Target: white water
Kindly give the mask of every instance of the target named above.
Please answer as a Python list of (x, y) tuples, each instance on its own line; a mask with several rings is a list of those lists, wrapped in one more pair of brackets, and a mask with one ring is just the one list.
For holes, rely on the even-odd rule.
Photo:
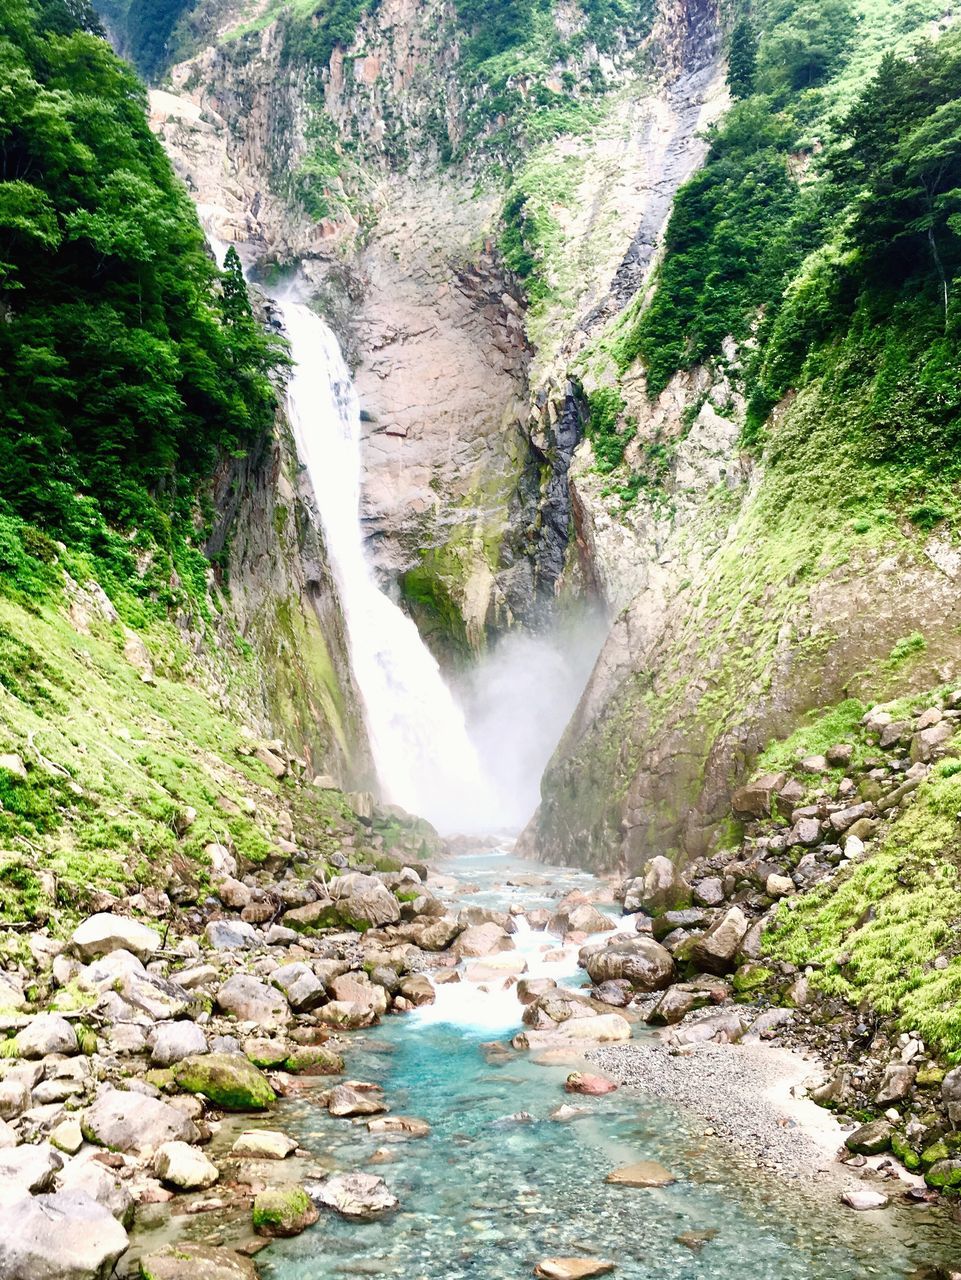
[(386, 799), (427, 818), (443, 832), (493, 830), (502, 822), (461, 711), (412, 620), (378, 587), (364, 550), (360, 520), (361, 452), (359, 407), (352, 381), (335, 337), (323, 320), (304, 304), (288, 296), (276, 298), (296, 363), (288, 388), (288, 407), (301, 461), (308, 470), (345, 617), (355, 678), (363, 699), (375, 765)]

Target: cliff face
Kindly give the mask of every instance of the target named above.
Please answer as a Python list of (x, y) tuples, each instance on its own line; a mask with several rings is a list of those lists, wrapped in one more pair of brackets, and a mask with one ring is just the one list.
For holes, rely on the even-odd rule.
[[(575, 566), (567, 553), (574, 512), (566, 473), (585, 418), (567, 370), (592, 335), (642, 287), (676, 187), (698, 164), (705, 146), (697, 134), (723, 106), (716, 16), (710, 5), (663, 3), (643, 34), (621, 33), (604, 53), (588, 41), (540, 73), (512, 76), (510, 90), (523, 105), (585, 76), (606, 86), (596, 99), (577, 89), (575, 125), (500, 141), (511, 120), (497, 113), (477, 124), (485, 93), (459, 70), (465, 36), (450, 5), (430, 0), (388, 0), (360, 19), (353, 41), (320, 67), (297, 52), (281, 21), (239, 36), (228, 15), (210, 46), (171, 72), (170, 89), (152, 93), (153, 122), (204, 215), (220, 237), (243, 243), (248, 260), (265, 264), (301, 261), (351, 358), (366, 419), (364, 514), (374, 560), (441, 656), (461, 660), (482, 647), (491, 631), (544, 621), (558, 593), (585, 590), (594, 580), (590, 565)], [(535, 248), (546, 283), (545, 295), (529, 312), (523, 283), (510, 273), (501, 247), (506, 171), (548, 233)], [(559, 40), (585, 27), (578, 7), (556, 6), (552, 19)]]

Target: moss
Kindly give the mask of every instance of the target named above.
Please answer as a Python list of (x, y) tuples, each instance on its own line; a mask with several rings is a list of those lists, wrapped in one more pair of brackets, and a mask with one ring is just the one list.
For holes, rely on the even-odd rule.
[(938, 1140), (930, 1145), (921, 1152), (920, 1159), (920, 1164), (925, 1168), (929, 1168), (941, 1161), (948, 1159), (951, 1154), (947, 1145), (943, 1140)]
[(752, 963), (748, 963), (741, 966), (736, 972), (733, 978), (733, 987), (736, 992), (742, 995), (756, 992), (766, 986), (774, 976), (772, 970), (762, 965)]
[(774, 771), (795, 766), (798, 760), (808, 756), (823, 755), (830, 747), (840, 743), (853, 742), (859, 744), (862, 738), (861, 720), (867, 710), (867, 706), (855, 699), (847, 699), (826, 710), (811, 711), (804, 722), (785, 740), (772, 743), (760, 756), (755, 765), (757, 773)]
[(187, 1092), (204, 1095), (215, 1105), (229, 1111), (263, 1110), (272, 1105), (275, 1099), (274, 1092), (265, 1076), (248, 1060), (237, 1055), (213, 1053), (184, 1059), (173, 1068), (173, 1077), (177, 1085)]
[(338, 1052), (323, 1045), (316, 1046), (302, 1046), (289, 1055), (284, 1063), (284, 1069), (296, 1074), (323, 1075), (332, 1075), (341, 1074), (344, 1070), (344, 1060)]
[(921, 1166), (921, 1159), (919, 1155), (910, 1144), (904, 1135), (898, 1132), (894, 1132), (891, 1137), (890, 1147), (892, 1152), (909, 1171), (917, 1171)]
[(252, 1224), (256, 1234), (270, 1236), (285, 1236), (296, 1234), (317, 1217), (317, 1211), (306, 1191), (300, 1187), (268, 1189), (257, 1194), (252, 1207)]
[(961, 1160), (953, 1159), (939, 1161), (928, 1169), (925, 1174), (925, 1181), (931, 1187), (937, 1190), (954, 1190), (961, 1189)]

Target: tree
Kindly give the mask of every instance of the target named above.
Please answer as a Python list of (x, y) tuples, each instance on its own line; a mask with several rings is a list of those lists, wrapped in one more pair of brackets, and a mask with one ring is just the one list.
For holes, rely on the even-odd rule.
[(730, 40), (727, 78), (727, 82), (731, 95), (735, 100), (747, 98), (754, 92), (755, 84), (758, 45), (756, 33), (750, 18), (742, 17), (734, 26)]

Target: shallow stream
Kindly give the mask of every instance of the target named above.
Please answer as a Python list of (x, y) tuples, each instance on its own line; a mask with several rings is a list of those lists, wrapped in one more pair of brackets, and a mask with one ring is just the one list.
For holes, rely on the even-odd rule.
[[(521, 1006), (513, 991), (485, 993), (469, 983), (441, 985), (436, 1004), (354, 1036), (347, 1050), (349, 1075), (381, 1083), (393, 1113), (422, 1117), (433, 1126), (428, 1138), (403, 1142), (368, 1135), (364, 1122), (333, 1120), (305, 1094), (286, 1104), (279, 1121), (330, 1170), (360, 1169), (381, 1174), (401, 1203), (395, 1216), (367, 1224), (349, 1223), (331, 1214), (299, 1238), (276, 1242), (257, 1259), (267, 1280), (327, 1280), (334, 1277), (370, 1276), (426, 1280), (493, 1280), (529, 1276), (541, 1257), (590, 1255), (614, 1259), (621, 1280), (735, 1277), (745, 1280), (853, 1280), (857, 1277), (904, 1278), (921, 1266), (961, 1256), (958, 1238), (930, 1208), (896, 1208), (864, 1215), (840, 1208), (826, 1189), (778, 1179), (741, 1159), (722, 1140), (706, 1135), (704, 1121), (625, 1089), (601, 1098), (573, 1098), (562, 1089), (571, 1062), (537, 1063), (536, 1056), (505, 1054), (489, 1047), (494, 1040), (506, 1044), (520, 1025)], [(590, 876), (491, 854), (452, 859), (440, 869), (461, 882), (452, 899), (496, 907), (549, 905), (541, 885), (546, 871), (555, 890), (597, 887)], [(604, 1182), (612, 1168), (643, 1159), (659, 1160), (679, 1179), (660, 1190), (620, 1188)], [(547, 935), (517, 935), (533, 969), (579, 986), (575, 949), (562, 959), (542, 957), (560, 945)], [(562, 1123), (548, 1117), (565, 1100), (584, 1107), (585, 1115)], [(691, 1232), (708, 1234), (698, 1248), (677, 1238)]]

